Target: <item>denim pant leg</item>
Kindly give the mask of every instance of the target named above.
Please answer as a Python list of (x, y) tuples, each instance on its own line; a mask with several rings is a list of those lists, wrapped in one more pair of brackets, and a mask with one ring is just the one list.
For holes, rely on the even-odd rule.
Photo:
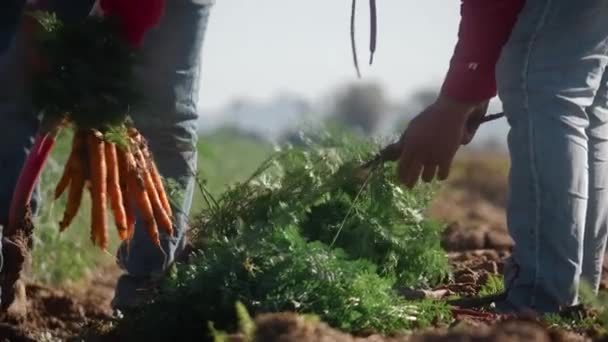
[(600, 85), (607, 61), (606, 55), (608, 30), (605, 21), (608, 10), (603, 0), (588, 0), (577, 2), (565, 0), (528, 0), (503, 51), (497, 69), (499, 93), (511, 127), (508, 139), (511, 161), (507, 215), (509, 231), (515, 243), (512, 260), (505, 272), (508, 294), (507, 305), (514, 309), (530, 309), (540, 312), (555, 312), (561, 307), (577, 303), (579, 282), (582, 270), (583, 244), (589, 194), (588, 128), (590, 124), (586, 110), (592, 103)]
[[(39, 120), (33, 112), (29, 95), (26, 88), (25, 69), (25, 51), (24, 40), (20, 34), (12, 38), (7, 50), (0, 54), (0, 127), (4, 128), (0, 138), (0, 162), (0, 217), (1, 223), (5, 223), (8, 218), (8, 212), (15, 185), (26, 157), (33, 143), (33, 139), (39, 124)], [(34, 190), (31, 204), (35, 214), (39, 201), (39, 192), (38, 184)]]
[(147, 102), (136, 108), (133, 113), (135, 124), (148, 141), (162, 177), (172, 180), (168, 190), (174, 215), (174, 236), (169, 236), (161, 231), (161, 244), (166, 256), (153, 245), (140, 219), (135, 230), (135, 235), (129, 246), (123, 243), (118, 252), (119, 263), (132, 276), (145, 276), (161, 273), (172, 263), (177, 255), (184, 247), (189, 214), (195, 183), (194, 175), (197, 164), (197, 134), (199, 83), (201, 72), (201, 52), (211, 5), (201, 5), (193, 0), (176, 0), (167, 2), (164, 16), (158, 28), (150, 32), (144, 43), (144, 59), (143, 68), (139, 72), (139, 80)]
[(24, 0), (5, 0), (3, 3), (2, 11), (0, 11), (0, 55), (5, 53), (13, 40), (16, 31), (20, 20), (20, 15), (25, 5), (26, 1)]
[[(5, 225), (8, 220), (8, 213), (15, 185), (24, 162), (33, 142), (33, 137), (38, 127), (38, 121), (33, 114), (30, 101), (26, 90), (24, 56), (25, 49), (23, 37), (17, 33), (17, 29), (24, 2), (18, 1), (9, 1), (7, 7), (3, 7), (0, 16), (0, 127), (4, 128), (0, 138), (0, 198), (0, 224)], [(37, 185), (32, 196), (31, 207), (35, 214), (38, 206), (40, 193)], [(4, 262), (0, 251), (0, 272)], [(2, 246), (2, 239), (0, 239), (0, 249)]]
[(584, 239), (584, 249), (582, 273), (582, 280), (597, 293), (600, 283), (608, 233), (608, 72), (604, 71), (603, 79), (600, 88), (595, 97), (593, 105), (587, 109), (589, 124), (587, 131), (589, 150), (588, 158), (589, 168), (589, 197)]

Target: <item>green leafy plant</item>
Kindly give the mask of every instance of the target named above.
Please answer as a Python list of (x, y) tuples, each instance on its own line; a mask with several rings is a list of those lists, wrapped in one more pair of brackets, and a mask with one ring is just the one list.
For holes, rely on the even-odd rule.
[(558, 314), (547, 314), (542, 318), (545, 323), (551, 328), (558, 328), (573, 331), (588, 332), (592, 330), (596, 330), (599, 324), (598, 317), (593, 316), (583, 317), (569, 317), (561, 316)]
[(494, 295), (502, 293), (505, 290), (503, 278), (501, 276), (495, 275), (490, 274), (482, 287), (479, 292), (479, 296), (481, 297)]
[(375, 145), (355, 140), (351, 137), (329, 136), (313, 146), (280, 151), (264, 162), (249, 180), (232, 187), (217, 200), (207, 195), (207, 208), (200, 214), (193, 227), (196, 253), (191, 263), (179, 266), (163, 287), (163, 293), (153, 305), (121, 322), (121, 330), (136, 337), (174, 335), (175, 331), (202, 339), (209, 338), (209, 330), (203, 331), (200, 322), (212, 322), (220, 329), (236, 329), (238, 320), (234, 312), (234, 302), (241, 302), (252, 314), (287, 311), (316, 315), (332, 326), (350, 332), (375, 331), (385, 333), (404, 331), (416, 326), (429, 324), (434, 319), (448, 317), (446, 305), (436, 302), (412, 302), (401, 298), (395, 290), (396, 285), (422, 286), (435, 284), (445, 277), (448, 271), (447, 259), (439, 244), (440, 226), (424, 219), (422, 213), (434, 193), (434, 185), (421, 186), (413, 191), (403, 191), (394, 179), (394, 169), (388, 166), (372, 170), (363, 170), (358, 167), (372, 155)]
[(132, 74), (138, 59), (136, 51), (119, 33), (119, 27), (114, 18), (85, 17), (79, 20), (61, 21), (52, 13), (38, 11), (29, 14), (37, 26), (33, 31), (39, 62), (35, 67), (32, 84), (32, 97), (35, 106), (44, 112), (46, 120), (67, 118), (79, 127), (101, 129), (103, 125), (109, 129), (121, 126), (127, 118), (129, 107), (142, 100), (142, 95), (137, 92)]
[[(238, 331), (242, 338), (243, 342), (253, 342), (255, 337), (256, 331), (256, 325), (248, 311), (246, 307), (242, 303), (238, 302), (236, 304), (236, 312), (238, 323)], [(228, 342), (230, 341), (228, 332), (223, 331), (219, 331), (215, 329), (213, 322), (209, 322), (209, 326), (214, 342)]]

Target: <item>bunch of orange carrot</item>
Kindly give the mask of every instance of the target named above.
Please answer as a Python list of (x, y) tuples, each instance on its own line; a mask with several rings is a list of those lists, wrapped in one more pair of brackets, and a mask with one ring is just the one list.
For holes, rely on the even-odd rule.
[(148, 233), (156, 245), (160, 246), (158, 226), (171, 235), (173, 230), (171, 207), (160, 176), (145, 140), (135, 128), (129, 128), (127, 136), (127, 145), (123, 146), (104, 139), (103, 134), (95, 129), (78, 129), (75, 133), (70, 154), (63, 173), (55, 189), (55, 199), (59, 198), (67, 188), (68, 194), (64, 216), (60, 224), (60, 230), (64, 231), (69, 226), (79, 210), (85, 188), (88, 188), (91, 198), (91, 239), (94, 244), (105, 250), (108, 246), (108, 235), (107, 210), (109, 203), (120, 240), (129, 240), (133, 237), (136, 211), (138, 209)]

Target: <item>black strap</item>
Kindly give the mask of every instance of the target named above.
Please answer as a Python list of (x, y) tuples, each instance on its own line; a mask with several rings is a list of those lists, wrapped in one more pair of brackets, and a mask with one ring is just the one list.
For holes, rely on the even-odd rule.
[[(369, 45), (370, 55), (369, 64), (372, 66), (377, 44), (377, 11), (376, 0), (369, 0), (370, 12), (370, 47)], [(351, 37), (351, 45), (353, 57), (353, 62), (359, 79), (361, 76), (356, 48), (355, 29), (356, 4), (356, 0), (352, 0), (351, 11), (350, 29)]]

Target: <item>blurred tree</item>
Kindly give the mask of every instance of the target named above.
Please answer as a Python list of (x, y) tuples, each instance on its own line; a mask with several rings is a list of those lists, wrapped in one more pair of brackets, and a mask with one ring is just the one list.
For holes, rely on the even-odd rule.
[(335, 107), (331, 119), (339, 123), (357, 130), (367, 135), (374, 133), (385, 117), (386, 111), (388, 107), (383, 88), (379, 84), (373, 83), (352, 83), (339, 90), (336, 98)]
[(427, 87), (425, 88), (421, 88), (417, 90), (411, 95), (406, 103), (406, 107), (408, 107), (417, 110), (415, 111), (420, 111), (433, 103), (436, 99), (438, 97), (439, 91), (436, 87)]
[(395, 111), (397, 115), (392, 124), (391, 124), (396, 133), (401, 133), (405, 128), (411, 119), (412, 119), (435, 101), (439, 94), (439, 88), (434, 86), (425, 86), (427, 87), (420, 88), (411, 93), (404, 101), (397, 105)]

